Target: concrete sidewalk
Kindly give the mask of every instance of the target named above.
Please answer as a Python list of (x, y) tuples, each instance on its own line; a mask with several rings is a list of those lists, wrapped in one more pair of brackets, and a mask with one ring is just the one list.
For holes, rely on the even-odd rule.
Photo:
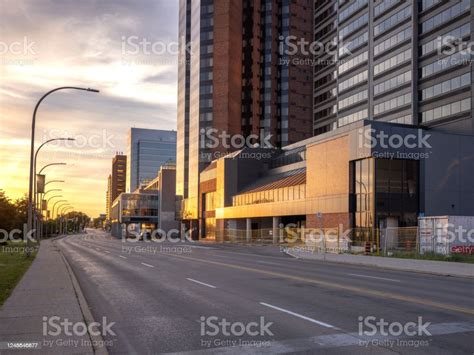
[[(69, 336), (62, 332), (59, 336), (43, 335), (43, 318), (56, 316), (62, 318), (55, 321), (55, 325), (66, 318), (72, 322), (86, 322), (88, 316), (81, 309), (80, 301), (83, 296), (70, 269), (62, 255), (51, 240), (44, 240), (41, 244), (39, 251), (33, 263), (13, 292), (0, 310), (0, 354), (72, 354), (94, 354), (91, 338), (88, 333), (82, 336), (73, 335)], [(11, 350), (11, 345), (16, 342), (22, 344), (30, 343), (34, 350), (19, 349)], [(47, 331), (56, 331), (54, 327), (49, 326)], [(83, 310), (85, 300), (82, 300)]]
[(474, 277), (474, 264), (456, 262), (436, 261), (426, 260), (406, 259), (387, 257), (382, 257), (361, 255), (324, 253), (313, 252), (302, 246), (300, 247), (282, 247), (282, 251), (291, 256), (298, 258), (323, 261), (359, 265), (371, 266), (396, 270), (428, 273), (438, 275), (464, 277)]

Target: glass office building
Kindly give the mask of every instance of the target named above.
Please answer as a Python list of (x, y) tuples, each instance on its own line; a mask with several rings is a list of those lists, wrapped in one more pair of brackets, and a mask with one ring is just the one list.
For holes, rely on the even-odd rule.
[(127, 154), (128, 158), (127, 169), (127, 192), (132, 192), (142, 185), (146, 184), (157, 176), (158, 172), (163, 165), (176, 162), (176, 131), (158, 130), (135, 128), (131, 128), (128, 137), (128, 150)]
[(337, 51), (320, 53), (315, 58), (313, 107), (315, 133), (320, 134), (359, 120), (370, 119), (439, 128), (449, 132), (474, 133), (474, 125), (471, 110), (472, 86), (472, 71), (470, 52), (466, 50), (466, 45), (472, 38), (472, 17), (471, 0), (442, 1), (436, 0), (410, 1), (391, 0), (315, 1), (315, 40), (324, 43), (337, 43)]

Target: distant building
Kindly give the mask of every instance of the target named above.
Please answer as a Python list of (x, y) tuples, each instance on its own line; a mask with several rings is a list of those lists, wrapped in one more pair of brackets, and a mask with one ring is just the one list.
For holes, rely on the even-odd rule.
[(110, 219), (111, 206), (113, 201), (112, 196), (112, 186), (111, 188), (112, 182), (111, 184), (112, 179), (112, 175), (110, 174), (109, 173), (107, 185), (106, 200), (106, 218), (107, 220)]
[(127, 154), (128, 158), (127, 170), (126, 187), (126, 192), (132, 192), (143, 184), (146, 184), (155, 178), (161, 166), (167, 163), (176, 163), (176, 131), (131, 128), (129, 132), (128, 141), (128, 150)]
[(112, 161), (111, 189), (111, 202), (122, 193), (126, 191), (126, 184), (127, 178), (126, 174), (127, 166), (127, 156), (122, 154), (116, 154)]
[[(126, 234), (130, 235), (132, 231), (139, 234), (146, 232), (152, 232), (157, 229), (159, 229), (167, 233), (175, 228), (177, 234), (178, 223), (175, 219), (175, 198), (176, 176), (176, 169), (174, 164), (167, 164), (162, 166), (157, 176), (145, 186), (137, 189), (131, 193), (122, 193), (114, 200), (111, 211), (112, 229), (112, 236), (121, 237)], [(156, 235), (158, 239), (162, 235)]]
[(127, 156), (118, 152), (112, 160), (112, 173), (108, 176), (108, 181), (106, 197), (106, 216), (109, 221), (110, 218), (111, 208), (114, 200), (123, 192), (125, 192), (126, 186), (126, 178), (127, 160)]

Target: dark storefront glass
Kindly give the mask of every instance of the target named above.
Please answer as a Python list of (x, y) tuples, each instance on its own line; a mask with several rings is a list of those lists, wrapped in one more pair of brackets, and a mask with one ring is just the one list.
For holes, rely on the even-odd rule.
[(350, 171), (351, 178), (350, 195), (350, 210), (352, 217), (352, 225), (356, 228), (373, 228), (391, 226), (403, 227), (416, 225), (417, 221), (419, 201), (418, 185), (419, 167), (419, 162), (414, 160), (378, 159), (370, 158), (351, 162)]

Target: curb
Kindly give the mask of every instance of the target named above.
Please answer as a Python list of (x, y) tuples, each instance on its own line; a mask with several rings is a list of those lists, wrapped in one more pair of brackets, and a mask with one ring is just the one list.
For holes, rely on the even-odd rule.
[[(76, 294), (83, 317), (86, 323), (89, 324), (95, 322), (89, 307), (75, 275), (71, 267), (63, 253), (59, 247), (55, 246), (59, 253), (60, 253), (65, 264), (72, 282), (74, 290)], [(93, 335), (88, 332), (92, 344), (92, 348), (95, 354), (104, 355), (109, 355), (108, 351), (105, 345), (105, 342), (101, 334), (97, 335)]]
[(399, 268), (387, 266), (382, 266), (373, 264), (367, 261), (361, 263), (353, 261), (348, 260), (348, 261), (333, 260), (309, 258), (299, 255), (292, 254), (288, 247), (282, 252), (289, 256), (296, 259), (311, 261), (321, 261), (327, 263), (333, 263), (341, 265), (356, 265), (368, 267), (373, 267), (378, 269), (387, 270), (407, 272), (415, 272), (420, 274), (424, 274), (438, 276), (454, 277), (458, 278), (469, 279), (474, 279), (474, 276), (468, 275), (458, 275), (451, 272), (437, 272), (425, 270), (421, 270), (412, 268)]

